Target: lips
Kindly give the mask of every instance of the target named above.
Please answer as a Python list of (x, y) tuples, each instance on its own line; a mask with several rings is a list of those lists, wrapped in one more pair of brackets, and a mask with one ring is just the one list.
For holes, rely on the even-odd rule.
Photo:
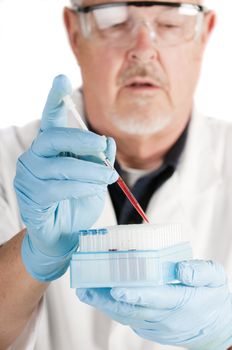
[(151, 79), (147, 78), (143, 78), (138, 77), (130, 79), (127, 81), (126, 81), (124, 86), (127, 88), (142, 89), (156, 89), (160, 87), (159, 84), (158, 84)]
[(148, 83), (132, 83), (132, 84), (125, 86), (128, 88), (155, 88), (157, 87), (152, 84)]

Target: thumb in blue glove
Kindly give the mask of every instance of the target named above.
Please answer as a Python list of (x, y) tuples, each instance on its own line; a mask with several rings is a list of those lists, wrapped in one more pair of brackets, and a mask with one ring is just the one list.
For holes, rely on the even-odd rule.
[[(65, 107), (62, 98), (71, 92), (71, 86), (66, 76), (58, 76), (54, 81), (45, 106), (42, 118), (40, 131), (29, 150), (22, 154), (17, 163), (16, 173), (14, 184), (22, 218), (27, 228), (27, 232), (22, 245), (22, 258), (28, 272), (36, 279), (42, 281), (49, 281), (59, 277), (66, 271), (72, 254), (78, 246), (78, 230), (90, 228), (98, 218), (104, 207), (107, 185), (117, 180), (118, 174), (99, 162), (97, 155), (101, 152), (105, 152), (107, 157), (114, 161), (116, 148), (114, 141), (90, 132), (66, 127), (67, 120)], [(77, 158), (65, 157), (59, 155), (66, 152), (75, 154)]]
[(181, 284), (159, 286), (155, 287), (134, 288), (92, 289), (83, 289), (77, 290), (77, 294), (82, 301), (99, 309), (115, 320), (123, 324), (128, 325), (141, 337), (158, 343), (182, 347), (195, 350), (227, 350), (232, 343), (232, 304), (231, 295), (229, 292), (223, 267), (220, 264), (210, 261), (193, 260), (177, 263), (176, 268), (177, 277)]
[(70, 82), (68, 78), (64, 75), (59, 75), (54, 78), (52, 87), (49, 93), (42, 115), (41, 123), (40, 128), (41, 131), (55, 127), (67, 127), (67, 112), (65, 106), (63, 102), (63, 97), (67, 95), (72, 95), (72, 87)]

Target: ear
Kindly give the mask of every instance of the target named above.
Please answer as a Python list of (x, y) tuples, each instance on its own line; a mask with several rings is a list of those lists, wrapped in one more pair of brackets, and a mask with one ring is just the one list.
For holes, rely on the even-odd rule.
[(64, 22), (66, 29), (70, 45), (74, 54), (78, 61), (78, 52), (79, 54), (78, 46), (80, 45), (78, 45), (81, 33), (80, 32), (80, 28), (78, 18), (75, 12), (72, 10), (66, 7), (64, 9), (63, 16)]
[(201, 42), (203, 46), (203, 48), (205, 47), (215, 26), (216, 22), (216, 15), (214, 11), (210, 11), (205, 14), (203, 30), (201, 36)]

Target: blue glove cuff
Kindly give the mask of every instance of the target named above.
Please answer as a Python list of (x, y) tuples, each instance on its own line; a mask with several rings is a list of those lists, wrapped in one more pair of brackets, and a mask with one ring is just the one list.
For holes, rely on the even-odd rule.
[(66, 271), (69, 266), (69, 264), (72, 254), (77, 250), (77, 245), (72, 248), (69, 252), (62, 256), (49, 256), (44, 254), (39, 250), (32, 245), (30, 238), (28, 234), (26, 234), (23, 240), (22, 245), (21, 251), (22, 257), (23, 262), (27, 271), (32, 277), (41, 282), (48, 282), (56, 279), (62, 276)]

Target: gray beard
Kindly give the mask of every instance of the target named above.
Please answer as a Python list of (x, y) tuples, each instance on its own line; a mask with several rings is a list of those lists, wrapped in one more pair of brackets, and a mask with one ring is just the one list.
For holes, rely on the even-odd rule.
[(111, 115), (111, 120), (119, 130), (128, 134), (133, 135), (143, 135), (147, 136), (155, 134), (161, 131), (170, 123), (172, 119), (170, 115), (164, 115), (157, 117), (153, 119), (145, 120), (141, 119), (141, 114), (140, 116), (133, 114), (127, 115), (126, 118), (121, 116), (121, 115), (114, 112)]

